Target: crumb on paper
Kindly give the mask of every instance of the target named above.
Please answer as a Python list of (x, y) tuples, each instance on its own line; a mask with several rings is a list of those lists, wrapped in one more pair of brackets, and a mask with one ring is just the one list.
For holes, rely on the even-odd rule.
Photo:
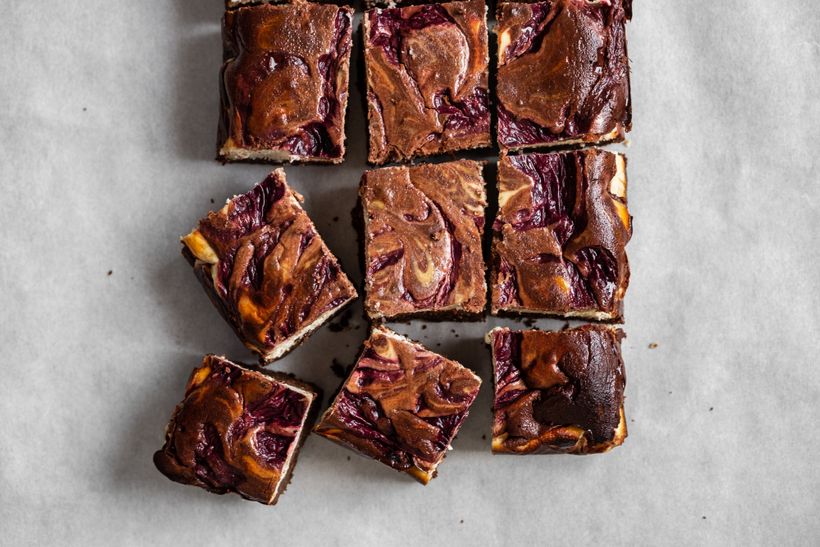
[(107, 276), (111, 276), (113, 274), (113, 270), (108, 270), (107, 275)]
[(653, 342), (648, 345), (649, 350), (650, 349), (656, 349), (658, 346), (658, 344), (654, 342)]

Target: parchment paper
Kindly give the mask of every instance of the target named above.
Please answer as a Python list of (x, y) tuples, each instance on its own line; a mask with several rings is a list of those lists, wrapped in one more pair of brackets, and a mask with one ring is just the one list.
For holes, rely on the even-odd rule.
[[(819, 386), (820, 231), (817, 129), (820, 125), (820, 11), (809, 0), (637, 0), (629, 32), (635, 121), (629, 154), (629, 199), (636, 230), (628, 250), (633, 274), (625, 308), (628, 438), (624, 446), (602, 456), (500, 457), (489, 453), (490, 358), (481, 338), (493, 326), (514, 321), (392, 326), (476, 370), (486, 383), (438, 478), (427, 487), (312, 435), (304, 446), (291, 486), (274, 508), (171, 483), (150, 462), (189, 373), (207, 351), (253, 360), (209, 302), (180, 253), (179, 239), (205, 212), (264, 178), (268, 166), (220, 165), (214, 161), (221, 0), (88, 0), (81, 2), (3, 2), (0, 42), (0, 228), (0, 360), (0, 542), (5, 544), (148, 545), (651, 544), (808, 544), (820, 541)], [(365, 130), (359, 92), (353, 85), (349, 118), (349, 155), (342, 168), (288, 166), (287, 173), (328, 244), (354, 279), (360, 280), (351, 215), (365, 156)], [(358, 302), (350, 328), (337, 334), (325, 328), (276, 366), (334, 391), (340, 381), (331, 371), (332, 360), (351, 363), (367, 330)], [(536, 326), (556, 329), (563, 322), (542, 320)]]

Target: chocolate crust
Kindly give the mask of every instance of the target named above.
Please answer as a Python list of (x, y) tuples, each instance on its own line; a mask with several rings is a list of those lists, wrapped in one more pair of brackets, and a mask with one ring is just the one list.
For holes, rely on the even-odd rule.
[(486, 8), (483, 2), (472, 0), (368, 10), (362, 22), (365, 54), (366, 92), (369, 126), (369, 164), (380, 165), (392, 161), (406, 161), (412, 158), (491, 146), (488, 80), (488, 50)]
[(502, 149), (519, 150), (541, 147), (569, 147), (622, 141), (631, 127), (631, 105), (630, 80), (625, 27), (631, 16), (631, 0), (592, 2), (573, 0), (546, 0), (538, 2), (501, 2), (497, 9), (498, 66), (496, 90), (497, 100), (497, 141)]
[(483, 176), (483, 163), (469, 160), (403, 167), (390, 167), (364, 172), (359, 190), (364, 236), (365, 309), (370, 319), (376, 321), (424, 317), (440, 319), (451, 318), (481, 318), (486, 305), (485, 269), (481, 247), (485, 221), (486, 191)]
[(426, 349), (420, 344), (397, 334), (382, 326), (374, 326), (353, 368), (331, 404), (313, 431), (349, 449), (410, 475), (424, 485), (437, 475), (437, 469), (466, 417), (482, 381), (468, 369)]
[(260, 355), (260, 362), (266, 364), (286, 354), (355, 299), (357, 293), (336, 259), (326, 246), (299, 202), (300, 197), (287, 186), (284, 170), (275, 171), (249, 192), (231, 199), (220, 211), (211, 213), (199, 222), (199, 227), (183, 238), (183, 255), (193, 267), (194, 271), (212, 302), (247, 347)]
[(496, 328), (488, 334), (486, 340), (491, 350), (493, 361), (494, 395), (493, 452), (499, 454), (543, 454), (566, 453), (579, 455), (605, 452), (622, 444), (627, 435), (623, 401), (626, 378), (620, 347), (623, 330), (599, 325), (586, 325), (578, 328), (555, 332), (534, 330), (516, 331), (506, 328)]
[(623, 299), (628, 286), (630, 272), (625, 248), (632, 234), (632, 220), (627, 208), (626, 158), (622, 155), (593, 149), (574, 152), (502, 156), (498, 165), (499, 210), (493, 226), (491, 299), (493, 314), (545, 316), (586, 319), (604, 322), (621, 322), (623, 318)]
[(299, 1), (286, 4), (243, 4), (226, 12), (223, 21), (223, 66), (220, 73), (220, 117), (216, 158), (224, 162), (235, 161), (262, 163), (340, 163), (344, 159), (345, 117), (347, 108), (353, 10), (348, 7)]
[(165, 444), (154, 456), (154, 463), (161, 472), (173, 481), (200, 487), (217, 494), (236, 493), (247, 499), (271, 505), (276, 503), (291, 479), (299, 451), (315, 419), (321, 398), (321, 391), (310, 383), (295, 379), (292, 375), (270, 373), (234, 363), (221, 356), (206, 355), (201, 366), (193, 371), (187, 383), (184, 400), (176, 407), (167, 427)]

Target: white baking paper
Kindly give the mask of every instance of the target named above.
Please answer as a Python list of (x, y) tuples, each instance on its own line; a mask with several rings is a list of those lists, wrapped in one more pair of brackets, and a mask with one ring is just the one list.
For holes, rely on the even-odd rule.
[[(809, 0), (638, 0), (629, 30), (634, 112), (629, 159), (629, 201), (636, 231), (628, 249), (632, 273), (625, 309), (628, 438), (624, 446), (602, 456), (493, 457), (489, 451), (491, 385), (489, 355), (481, 340), (490, 327), (514, 321), (395, 325), (395, 329), (476, 370), (485, 381), (480, 396), (437, 477), (428, 487), (313, 435), (307, 439), (290, 487), (274, 508), (173, 483), (156, 471), (151, 461), (173, 407), (181, 398), (187, 376), (207, 351), (253, 360), (209, 302), (180, 253), (179, 239), (205, 212), (264, 178), (268, 167), (215, 163), (221, 0), (86, 0), (81, 2), (3, 1), (0, 41), (0, 364), (0, 543), (11, 545), (289, 545), (816, 544), (820, 539), (820, 320), (820, 189), (817, 134), (820, 120), (820, 10)], [(287, 178), (301, 194), (322, 235), (353, 279), (361, 280), (350, 216), (366, 154), (361, 98), (354, 83), (349, 114), (349, 157), (342, 167), (287, 167)], [(330, 370), (333, 358), (350, 364), (367, 331), (358, 301), (350, 329), (336, 334), (325, 327), (276, 366), (334, 392), (340, 381)], [(536, 326), (555, 329), (563, 322), (542, 320)]]

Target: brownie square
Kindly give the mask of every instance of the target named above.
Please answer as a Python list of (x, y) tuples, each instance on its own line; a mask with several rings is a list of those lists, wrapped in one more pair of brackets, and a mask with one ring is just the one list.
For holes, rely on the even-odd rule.
[(165, 446), (154, 454), (154, 463), (161, 472), (173, 481), (197, 486), (218, 494), (234, 492), (247, 499), (273, 505), (288, 485), (301, 446), (314, 420), (320, 397), (316, 387), (287, 375), (255, 371), (233, 363), (223, 357), (207, 354), (199, 368), (194, 369), (187, 384), (184, 400), (177, 406), (166, 429)]
[(497, 139), (501, 148), (514, 150), (540, 146), (554, 146), (621, 141), (631, 126), (630, 82), (625, 31), (625, 23), (631, 16), (631, 0), (611, 0), (596, 2), (577, 0), (552, 0), (530, 3), (502, 2), (497, 9), (498, 62), (497, 85)]
[(526, 454), (539, 453), (559, 453), (584, 454), (605, 452), (622, 444), (627, 435), (627, 431), (623, 405), (625, 381), (625, 373), (620, 347), (623, 331), (611, 327), (587, 325), (579, 328), (557, 332), (547, 332), (535, 330), (513, 331), (507, 328), (496, 328), (487, 335), (487, 343), (491, 346), (495, 385), (492, 449), (494, 453)]
[(219, 211), (209, 213), (192, 232), (182, 238), (184, 255), (189, 261), (212, 301), (248, 348), (259, 354), (263, 362), (269, 362), (282, 356), (358, 296), (336, 259), (324, 243), (307, 214), (300, 205), (302, 197), (287, 186), (284, 169), (277, 169), (248, 193), (234, 197)]
[(221, 110), (218, 141), (218, 158), (224, 161), (315, 162), (340, 163), (344, 158), (345, 114), (347, 104), (353, 9), (346, 7), (297, 1), (289, 4), (277, 5), (266, 4), (243, 7), (226, 11), (223, 21), (224, 60), (220, 77)]
[(493, 226), (492, 311), (496, 313), (546, 315), (618, 322), (623, 320), (623, 298), (629, 282), (629, 268), (625, 249), (632, 232), (626, 197), (626, 159), (621, 155), (599, 150), (585, 150), (577, 152), (502, 156), (498, 168), (499, 211)]
[(368, 160), (374, 164), (405, 160), (416, 157), (489, 146), (491, 142), (488, 83), (488, 43), (485, 5), (481, 0), (369, 10), (363, 17), (364, 33), (370, 146)]
[(344, 446), (410, 475), (425, 485), (437, 475), (437, 469), (466, 417), (482, 382), (475, 374), (458, 363), (428, 350), (422, 346), (384, 327), (375, 327), (366, 341), (358, 361), (333, 402), (313, 431)]
[(475, 318), (482, 315), (486, 304), (485, 270), (481, 244), (485, 220), (486, 194), (483, 176), (483, 164), (475, 161), (462, 160), (448, 163), (383, 168), (365, 172), (359, 192), (364, 222), (366, 312), (372, 320), (391, 320), (420, 316), (430, 319), (459, 318)]

